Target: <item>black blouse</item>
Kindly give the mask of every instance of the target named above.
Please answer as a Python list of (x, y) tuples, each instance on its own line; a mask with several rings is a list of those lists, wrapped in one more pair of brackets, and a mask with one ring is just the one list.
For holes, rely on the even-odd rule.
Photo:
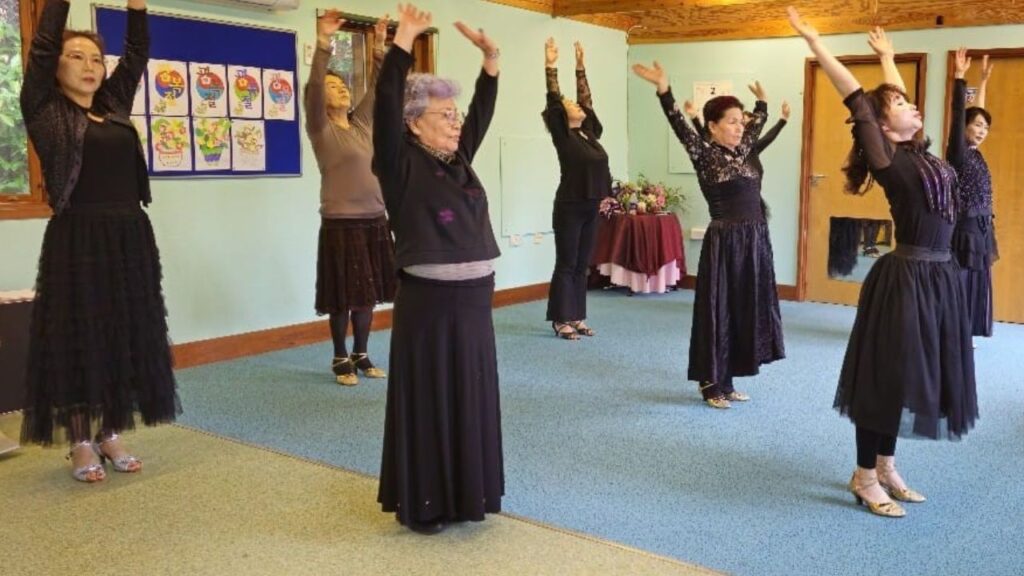
[(87, 203), (126, 202), (137, 202), (141, 199), (138, 183), (137, 165), (133, 162), (125, 162), (124, 159), (132, 157), (138, 145), (138, 137), (133, 126), (112, 118), (101, 122), (89, 121), (84, 138), (82, 167), (73, 193), (74, 205)]
[(600, 199), (611, 194), (611, 178), (608, 155), (599, 142), (603, 128), (593, 108), (590, 91), (584, 70), (576, 70), (578, 103), (587, 115), (580, 128), (569, 128), (566, 111), (562, 101), (563, 97), (559, 89), (556, 68), (546, 68), (547, 104), (542, 116), (556, 150), (560, 167), (560, 181), (555, 197), (556, 201), (575, 201)]
[(966, 139), (966, 81), (958, 78), (955, 82), (952, 103), (952, 118), (946, 157), (956, 171), (959, 179), (959, 207), (961, 215), (991, 214), (993, 203), (991, 173), (983, 156), (977, 147), (970, 146)]

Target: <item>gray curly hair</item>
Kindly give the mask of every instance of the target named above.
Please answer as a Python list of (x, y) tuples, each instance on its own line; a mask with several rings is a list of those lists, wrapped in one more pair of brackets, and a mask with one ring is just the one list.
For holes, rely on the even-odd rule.
[(462, 92), (459, 84), (454, 80), (443, 78), (431, 74), (415, 73), (409, 75), (406, 82), (403, 116), (406, 122), (410, 122), (422, 116), (428, 105), (431, 98), (441, 99), (456, 98)]

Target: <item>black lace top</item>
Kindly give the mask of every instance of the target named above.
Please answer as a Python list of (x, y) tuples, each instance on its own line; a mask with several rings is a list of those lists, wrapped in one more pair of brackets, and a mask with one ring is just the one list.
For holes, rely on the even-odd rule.
[(718, 220), (729, 220), (764, 219), (764, 213), (761, 207), (760, 196), (761, 173), (757, 164), (751, 160), (757, 155), (754, 149), (767, 118), (767, 104), (761, 100), (756, 103), (752, 118), (747, 125), (740, 143), (733, 151), (703, 137), (692, 129), (677, 105), (673, 93), (669, 90), (658, 96), (664, 112), (679, 141), (683, 144), (695, 168), (702, 193), (707, 201), (712, 218)]
[(970, 214), (991, 213), (992, 207), (992, 186), (991, 173), (983, 156), (977, 148), (968, 144), (965, 133), (966, 119), (965, 115), (966, 97), (966, 80), (956, 79), (952, 102), (952, 113), (951, 126), (946, 158), (956, 171), (959, 179), (959, 208), (962, 215)]
[(585, 111), (586, 117), (579, 128), (569, 128), (566, 113), (558, 83), (557, 68), (546, 68), (546, 106), (542, 116), (556, 150), (560, 167), (560, 181), (555, 197), (556, 201), (595, 201), (611, 194), (611, 178), (608, 155), (599, 141), (604, 129), (594, 110), (590, 90), (584, 70), (576, 70), (577, 100), (580, 107)]

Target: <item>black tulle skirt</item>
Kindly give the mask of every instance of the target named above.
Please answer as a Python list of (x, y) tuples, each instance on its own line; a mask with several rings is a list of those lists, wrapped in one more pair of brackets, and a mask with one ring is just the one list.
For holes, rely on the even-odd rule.
[(30, 333), (27, 390), (22, 433), (22, 441), (49, 445), (62, 438), (68, 440), (88, 439), (100, 430), (121, 431), (133, 428), (136, 412), (147, 426), (172, 421), (181, 411), (176, 391), (161, 282), (159, 256), (150, 221), (137, 202), (109, 204), (85, 204), (68, 209), (48, 222), (43, 240)]
[(972, 428), (978, 416), (973, 354), (965, 293), (960, 278), (960, 267), (948, 252), (937, 252), (901, 244), (895, 251), (878, 259), (865, 279), (833, 406), (857, 425), (888, 436), (909, 436), (935, 439), (960, 437)]
[(689, 357), (688, 379), (699, 382), (725, 383), (734, 376), (748, 376), (758, 374), (759, 366), (785, 357), (782, 328), (774, 270), (773, 253), (766, 222), (762, 220), (731, 221), (713, 220), (706, 232), (699, 259)]
[(378, 498), (385, 512), (396, 512), (403, 525), (412, 522), (483, 520), (485, 513), (500, 513), (504, 481), (497, 364), (492, 314), (493, 276), (465, 281), (434, 281), (401, 274), (394, 306), (383, 450)]
[(335, 219), (323, 218), (319, 234), (315, 305), (318, 314), (333, 314), (344, 313), (351, 309), (371, 308), (378, 304), (393, 301), (395, 292), (394, 257), (393, 242), (386, 217), (369, 219)]
[(952, 242), (954, 254), (961, 267), (961, 278), (964, 284), (971, 322), (972, 335), (990, 337), (992, 333), (993, 323), (993, 292), (991, 268), (998, 257), (993, 218), (989, 210), (969, 214), (960, 218), (954, 231)]

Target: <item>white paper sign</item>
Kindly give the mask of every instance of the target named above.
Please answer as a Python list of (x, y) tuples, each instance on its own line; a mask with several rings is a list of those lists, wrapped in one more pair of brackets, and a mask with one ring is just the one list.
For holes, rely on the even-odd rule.
[(264, 114), (267, 120), (284, 120), (293, 121), (295, 117), (295, 103), (294, 74), (290, 71), (263, 69)]
[(153, 172), (192, 171), (192, 156), (191, 133), (189, 126), (189, 119), (185, 117), (151, 117), (150, 122), (150, 134), (153, 156)]
[(262, 103), (261, 68), (255, 67), (228, 65), (229, 102), (230, 116), (237, 118), (263, 118)]
[(148, 91), (151, 115), (178, 116), (187, 116), (189, 112), (189, 105), (187, 81), (187, 68), (184, 62), (161, 60), (150, 60), (148, 66), (149, 71), (148, 78)]
[(693, 87), (693, 103), (699, 113), (703, 111), (703, 108), (706, 102), (714, 97), (733, 94), (733, 86), (731, 81), (710, 81), (706, 82), (694, 82)]
[(237, 171), (266, 171), (266, 139), (264, 122), (260, 120), (232, 120), (231, 134), (232, 142), (232, 168)]
[(226, 66), (217, 64), (209, 64), (190, 62), (189, 66), (190, 94), (192, 106), (192, 115), (196, 117), (226, 117), (228, 113), (227, 75)]
[(226, 118), (193, 118), (193, 135), (195, 166), (195, 171), (231, 170), (231, 120)]

